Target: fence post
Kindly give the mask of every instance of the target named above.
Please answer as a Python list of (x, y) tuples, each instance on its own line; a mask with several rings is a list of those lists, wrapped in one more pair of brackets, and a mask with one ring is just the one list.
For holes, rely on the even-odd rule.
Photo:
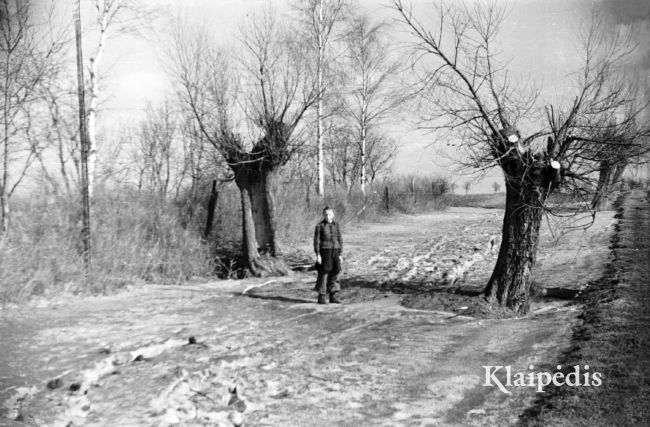
[(388, 186), (385, 186), (385, 194), (384, 192), (385, 205), (386, 211), (388, 212), (390, 211), (390, 207), (389, 192)]
[(216, 180), (213, 180), (212, 184), (212, 188), (208, 204), (207, 220), (204, 237), (208, 238), (212, 230), (215, 210), (216, 205), (218, 197), (218, 193), (216, 189)]
[(411, 182), (411, 191), (412, 195), (413, 203), (416, 204), (415, 189), (415, 177), (412, 177)]

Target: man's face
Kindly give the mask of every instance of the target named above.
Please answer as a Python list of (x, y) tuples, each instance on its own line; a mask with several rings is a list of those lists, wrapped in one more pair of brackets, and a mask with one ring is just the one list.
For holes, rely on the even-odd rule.
[(333, 221), (334, 217), (334, 212), (331, 210), (325, 210), (324, 213), (324, 218), (326, 221), (326, 222), (330, 223)]

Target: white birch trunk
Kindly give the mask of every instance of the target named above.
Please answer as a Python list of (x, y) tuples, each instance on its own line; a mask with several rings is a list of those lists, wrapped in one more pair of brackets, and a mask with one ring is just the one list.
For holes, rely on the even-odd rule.
[(317, 151), (318, 195), (322, 197), (324, 196), (324, 172), (322, 123), (323, 115), (323, 77), (324, 45), (322, 31), (323, 33), (323, 0), (319, 0), (318, 35), (318, 52), (317, 75), (318, 82), (317, 119)]
[(361, 180), (360, 184), (361, 192), (365, 198), (366, 193), (365, 189), (366, 177), (366, 131), (365, 126), (362, 126), (361, 131), (361, 165), (360, 178)]
[(100, 14), (99, 25), (99, 37), (97, 46), (94, 57), (90, 58), (89, 83), (89, 93), (90, 97), (87, 114), (88, 150), (88, 187), (89, 197), (92, 197), (94, 193), (94, 186), (97, 157), (97, 138), (96, 134), (97, 130), (97, 108), (100, 90), (99, 85), (99, 65), (104, 52), (110, 10), (106, 4), (102, 1), (102, 6), (98, 13)]
[[(9, 119), (8, 115), (9, 103), (9, 95), (7, 90), (4, 95), (3, 118), (3, 171), (2, 182), (0, 182), (0, 189), (1, 223), (0, 235), (3, 235), (8, 230), (9, 212), (8, 182), (9, 176), (8, 168), (9, 160), (9, 152), (8, 148), (9, 142)], [(7, 58), (5, 76), (5, 88), (9, 88), (9, 64)]]
[(362, 101), (361, 105), (362, 107), (360, 119), (361, 140), (360, 149), (361, 150), (360, 155), (361, 164), (360, 177), (361, 181), (360, 185), (362, 194), (365, 198), (366, 192), (365, 193), (366, 173), (366, 145), (368, 121), (368, 108), (369, 104), (368, 95), (368, 74), (364, 66), (363, 75)]
[[(317, 104), (317, 167), (318, 179), (318, 195), (322, 197), (324, 194), (324, 185), (323, 146), (322, 125), (323, 127), (322, 118), (322, 98), (319, 94), (319, 98)], [(321, 91), (322, 81), (322, 76), (319, 71), (319, 92)]]

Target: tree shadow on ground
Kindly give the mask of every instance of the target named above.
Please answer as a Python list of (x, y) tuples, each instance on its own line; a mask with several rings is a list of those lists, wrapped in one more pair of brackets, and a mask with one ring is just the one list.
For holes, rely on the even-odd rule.
[(360, 277), (350, 277), (342, 282), (343, 296), (348, 302), (362, 302), (373, 298), (372, 294), (396, 294), (401, 296), (400, 304), (407, 308), (422, 310), (443, 311), (480, 318), (506, 318), (513, 317), (514, 313), (507, 309), (499, 306), (492, 306), (483, 296), (483, 288), (462, 282), (457, 282), (452, 285), (444, 283), (413, 281), (383, 281), (379, 279), (371, 280)]
[[(463, 315), (468, 306), (479, 304), (474, 301), (480, 299), (482, 290), (470, 287), (454, 286), (430, 282), (412, 281), (386, 281), (379, 278), (355, 276), (340, 279), (341, 289), (340, 295), (345, 303), (362, 303), (384, 298), (394, 295), (400, 296), (400, 304), (408, 308), (431, 310), (453, 311)], [(316, 302), (316, 294), (312, 282), (297, 281), (293, 282), (277, 283), (253, 289), (244, 294), (237, 293), (238, 296), (289, 303), (311, 303)]]
[(457, 285), (450, 286), (443, 283), (416, 281), (385, 281), (369, 279), (360, 276), (356, 276), (342, 280), (340, 285), (344, 288), (350, 288), (373, 289), (383, 292), (389, 292), (397, 294), (405, 294), (440, 293), (461, 295), (471, 297), (475, 297), (482, 294), (482, 289), (478, 289), (474, 287), (465, 287)]
[[(398, 296), (400, 305), (412, 309), (450, 312), (480, 318), (508, 318), (516, 316), (508, 309), (491, 303), (484, 297), (482, 284), (461, 282), (457, 282), (453, 285), (437, 282), (412, 280), (414, 281), (386, 280), (380, 277), (348, 276), (340, 279), (341, 289), (340, 296), (346, 304), (351, 304), (368, 302), (393, 296)], [(317, 295), (313, 286), (315, 280), (314, 276), (314, 282), (302, 280), (271, 284), (261, 287), (255, 288), (244, 294), (237, 293), (236, 295), (252, 298), (291, 304), (315, 303)], [(533, 299), (544, 299), (551, 296), (550, 292), (548, 296), (534, 296)]]
[(253, 292), (244, 294), (238, 293), (236, 295), (255, 299), (259, 299), (275, 301), (290, 303), (312, 303), (313, 301), (312, 299), (300, 298), (292, 297), (281, 295), (265, 293), (251, 293)]

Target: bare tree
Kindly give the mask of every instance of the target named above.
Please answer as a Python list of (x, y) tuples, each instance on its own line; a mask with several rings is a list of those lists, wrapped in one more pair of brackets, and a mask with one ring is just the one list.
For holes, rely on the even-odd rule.
[[(368, 14), (364, 13), (353, 18), (346, 35), (347, 55), (350, 71), (348, 75), (347, 95), (344, 99), (344, 110), (352, 119), (358, 134), (360, 184), (361, 192), (365, 194), (369, 157), (368, 137), (373, 128), (377, 133), (376, 128), (395, 112), (398, 107), (403, 104), (405, 99), (402, 91), (396, 81), (400, 68), (400, 62), (391, 56), (385, 34), (386, 24), (379, 22), (373, 23)], [(379, 139), (375, 138), (373, 146), (379, 155)], [(380, 163), (375, 155), (374, 170), (375, 174)]]
[(324, 135), (327, 142), (324, 152), (325, 163), (324, 166), (328, 170), (333, 186), (342, 186), (346, 191), (350, 191), (359, 173), (359, 153), (356, 142), (356, 136), (353, 131), (344, 120), (330, 120), (325, 129)]
[[(187, 109), (192, 113), (203, 135), (218, 151), (228, 164), (241, 195), (243, 232), (243, 252), (245, 263), (253, 275), (286, 273), (286, 267), (280, 257), (280, 247), (276, 231), (275, 205), (272, 188), (277, 169), (286, 163), (301, 145), (302, 138), (295, 138), (295, 132), (305, 113), (317, 100), (318, 92), (314, 77), (305, 61), (305, 52), (302, 44), (291, 38), (291, 34), (283, 29), (272, 12), (268, 11), (260, 16), (252, 16), (242, 31), (242, 42), (245, 52), (240, 68), (219, 46), (212, 45), (204, 32), (189, 34), (181, 28), (176, 32), (171, 67)], [(243, 133), (249, 124), (249, 144)]]
[(146, 110), (146, 117), (140, 126), (139, 139), (136, 143), (139, 162), (142, 166), (139, 188), (144, 186), (158, 196), (160, 201), (165, 201), (170, 190), (177, 192), (182, 183), (184, 171), (183, 164), (177, 145), (180, 145), (178, 141), (178, 124), (169, 100), (159, 107), (155, 107), (149, 104)]
[(367, 142), (367, 182), (373, 183), (378, 176), (387, 174), (391, 171), (392, 163), (399, 150), (398, 142), (393, 138), (383, 135), (376, 135), (372, 132), (368, 135)]
[(390, 167), (398, 148), (396, 141), (386, 136), (378, 134), (381, 129), (369, 131), (364, 137), (365, 142), (362, 147), (359, 143), (359, 129), (345, 117), (340, 117), (339, 120), (330, 120), (324, 134), (327, 148), (325, 151), (326, 165), (334, 186), (340, 186), (351, 192), (355, 183), (361, 181), (362, 170), (365, 175), (364, 183), (372, 183), (380, 175), (389, 171)]
[(223, 173), (218, 172), (224, 168), (219, 159), (215, 159), (215, 152), (211, 148), (210, 144), (201, 131), (196, 121), (192, 115), (185, 114), (181, 118), (182, 122), (180, 131), (182, 136), (183, 160), (183, 175), (189, 179), (189, 199), (187, 206), (189, 217), (193, 216), (195, 207), (200, 198), (199, 193), (202, 184), (207, 184), (209, 180), (217, 179), (219, 183), (224, 181)]
[[(61, 82), (65, 79), (60, 75), (53, 75), (43, 81), (39, 89), (39, 95), (47, 113), (41, 123), (44, 129), (45, 140), (49, 142), (48, 147), (43, 151), (38, 153), (37, 158), (44, 178), (50, 185), (55, 194), (65, 194), (69, 196), (75, 196), (79, 193), (80, 173), (79, 130), (76, 118), (73, 91)], [(57, 162), (48, 162), (43, 159), (46, 153), (55, 156)]]
[[(293, 153), (291, 160), (279, 172), (279, 176), (277, 181), (278, 187), (282, 187), (285, 194), (296, 192), (296, 188), (303, 188), (305, 205), (309, 208), (311, 206), (312, 196), (315, 192), (317, 179), (317, 174), (313, 166), (315, 162), (315, 148), (312, 144), (304, 143)], [(301, 133), (301, 137), (308, 141), (313, 141), (312, 136), (308, 133), (311, 129), (306, 127), (305, 131)], [(284, 197), (288, 202), (296, 199), (293, 197)], [(301, 183), (297, 187), (296, 183)]]
[(143, 29), (147, 24), (153, 20), (154, 15), (150, 9), (145, 8), (143, 4), (137, 0), (91, 0), (95, 11), (95, 17), (96, 44), (89, 59), (88, 74), (88, 91), (89, 99), (87, 109), (87, 124), (89, 147), (88, 169), (89, 177), (89, 193), (92, 198), (95, 182), (95, 178), (97, 167), (97, 125), (98, 113), (102, 92), (102, 63), (108, 41), (111, 35), (133, 34)]
[(466, 181), (463, 183), (463, 187), (464, 189), (466, 194), (468, 194), (469, 190), (471, 189), (471, 185), (472, 185), (471, 181)]
[(0, 115), (2, 121), (1, 134), (1, 148), (0, 205), (1, 214), (0, 234), (4, 234), (9, 227), (10, 207), (10, 199), (22, 181), (27, 171), (43, 148), (42, 142), (36, 133), (35, 118), (39, 113), (35, 105), (38, 100), (37, 88), (42, 80), (49, 74), (55, 72), (60, 63), (60, 55), (64, 45), (61, 35), (38, 26), (34, 21), (31, 2), (25, 0), (0, 0), (0, 85), (2, 96)]
[(591, 209), (598, 210), (603, 208), (607, 200), (608, 195), (612, 187), (619, 182), (628, 165), (641, 164), (648, 162), (644, 155), (648, 150), (648, 135), (640, 134), (637, 129), (636, 120), (628, 120), (624, 117), (619, 124), (614, 117), (608, 126), (603, 129), (596, 128), (592, 136), (593, 140), (597, 141), (590, 154), (598, 168), (598, 178), (591, 202)]
[[(81, 155), (80, 151), (79, 132), (76, 99), (76, 90), (70, 87), (73, 80), (66, 72), (52, 74), (40, 84), (38, 89), (40, 109), (45, 113), (39, 122), (39, 126), (43, 127), (44, 139), (47, 143), (47, 147), (38, 156), (41, 172), (46, 182), (50, 184), (55, 194), (65, 194), (76, 197), (79, 191), (81, 167), (80, 162)], [(124, 134), (132, 129), (127, 126), (122, 126), (122, 135), (113, 140), (110, 145), (104, 147), (103, 161), (101, 165), (101, 173), (95, 173), (94, 188), (100, 187), (110, 180), (117, 182), (123, 182), (133, 166), (127, 163), (121, 154), (138, 138)]]
[(306, 30), (306, 39), (310, 48), (310, 56), (313, 56), (314, 65), (316, 70), (316, 77), (318, 96), (316, 103), (316, 130), (317, 152), (317, 189), (319, 197), (324, 195), (324, 157), (323, 138), (324, 100), (328, 87), (329, 75), (331, 71), (329, 64), (331, 60), (328, 56), (328, 49), (334, 36), (335, 26), (343, 20), (347, 1), (343, 0), (301, 0), (296, 7), (302, 16), (303, 26)]
[(89, 88), (88, 86), (89, 100), (87, 110), (88, 165), (89, 193), (90, 197), (93, 197), (94, 181), (97, 159), (97, 112), (100, 94), (100, 66), (103, 58), (109, 27), (116, 17), (122, 8), (122, 2), (119, 0), (92, 0), (96, 11), (96, 19), (98, 35), (97, 42), (95, 49), (90, 58), (89, 75)]
[[(414, 47), (422, 68), (420, 98), (424, 106), (435, 109), (430, 118), (440, 120), (431, 127), (456, 132), (472, 164), (480, 168), (499, 166), (503, 172), (506, 185), (506, 204), (501, 247), (495, 268), (485, 290), (486, 297), (491, 301), (507, 307), (518, 313), (526, 313), (529, 308), (529, 293), (543, 213), (548, 210), (547, 198), (559, 185), (578, 190), (594, 180), (594, 161), (589, 155), (597, 142), (590, 136), (595, 127), (612, 128), (603, 117), (618, 115), (634, 103), (622, 64), (630, 52), (629, 41), (622, 33), (607, 31), (602, 20), (594, 18), (581, 34), (583, 65), (576, 77), (577, 92), (567, 106), (547, 106), (547, 124), (535, 119), (543, 116), (536, 91), (512, 81), (494, 53), (497, 33), (506, 11), (502, 3), (494, 1), (456, 4), (440, 3), (436, 9), (436, 24), (422, 23), (401, 0), (392, 0), (403, 22), (414, 38)], [(522, 136), (521, 131), (526, 126), (532, 129), (527, 136)], [(629, 118), (638, 116), (638, 108)]]

